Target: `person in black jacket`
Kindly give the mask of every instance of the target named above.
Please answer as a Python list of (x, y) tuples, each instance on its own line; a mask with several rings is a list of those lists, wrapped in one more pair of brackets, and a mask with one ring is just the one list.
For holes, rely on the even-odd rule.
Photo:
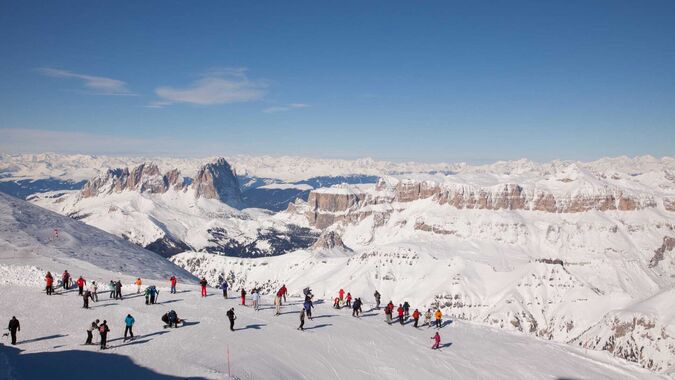
[(16, 345), (16, 337), (17, 331), (20, 331), (20, 324), (18, 320), (17, 320), (15, 316), (13, 316), (11, 320), (9, 322), (8, 328), (10, 332), (11, 338), (11, 343), (12, 345)]
[(107, 322), (105, 319), (99, 327), (100, 339), (101, 337), (100, 345), (101, 343), (100, 348), (102, 350), (107, 348), (107, 333), (110, 331), (108, 327)]
[(230, 324), (230, 330), (233, 331), (234, 331), (234, 322), (236, 318), (234, 311), (234, 308), (229, 309), (226, 314), (229, 320)]

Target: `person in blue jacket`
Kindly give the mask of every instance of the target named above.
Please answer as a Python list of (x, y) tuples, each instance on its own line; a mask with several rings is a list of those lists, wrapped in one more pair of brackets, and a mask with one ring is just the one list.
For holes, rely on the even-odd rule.
[(134, 335), (132, 329), (134, 322), (135, 324), (135, 319), (130, 315), (132, 314), (128, 314), (125, 319), (125, 323), (124, 340), (125, 342), (127, 339), (127, 333), (131, 334), (129, 339), (133, 339)]
[(223, 297), (226, 298), (228, 297), (227, 292), (228, 288), (228, 284), (227, 281), (223, 281), (221, 285), (221, 288), (223, 292)]
[(311, 310), (313, 307), (313, 303), (311, 299), (312, 298), (307, 297), (305, 301), (303, 306), (306, 313), (306, 315), (309, 320), (312, 320), (312, 314)]

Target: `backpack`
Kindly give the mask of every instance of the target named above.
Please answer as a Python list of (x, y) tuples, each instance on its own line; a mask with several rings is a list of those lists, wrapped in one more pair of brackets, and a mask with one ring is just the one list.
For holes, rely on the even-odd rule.
[(102, 325), (104, 324), (100, 325), (98, 329), (100, 333), (105, 333), (106, 331), (106, 325)]

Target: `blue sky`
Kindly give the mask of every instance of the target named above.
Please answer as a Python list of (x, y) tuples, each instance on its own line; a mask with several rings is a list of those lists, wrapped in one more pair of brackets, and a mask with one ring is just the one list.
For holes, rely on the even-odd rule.
[(526, 157), (535, 160), (568, 159), (587, 160), (609, 155), (674, 155), (675, 137), (675, 1), (506, 1), (484, 2), (341, 1), (153, 2), (121, 1), (1, 1), (0, 13), (0, 152), (50, 151), (107, 154), (165, 154), (189, 156), (238, 153), (351, 158), (369, 156), (377, 159), (476, 162)]

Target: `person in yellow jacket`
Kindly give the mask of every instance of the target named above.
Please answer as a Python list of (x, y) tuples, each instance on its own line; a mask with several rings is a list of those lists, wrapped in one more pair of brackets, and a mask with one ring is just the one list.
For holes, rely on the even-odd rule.
[(441, 309), (437, 309), (434, 314), (435, 321), (436, 327), (440, 329), (442, 324), (442, 312), (439, 310)]
[(139, 294), (141, 290), (142, 283), (141, 278), (137, 278), (136, 282), (135, 280), (135, 285), (137, 285), (137, 294)]

